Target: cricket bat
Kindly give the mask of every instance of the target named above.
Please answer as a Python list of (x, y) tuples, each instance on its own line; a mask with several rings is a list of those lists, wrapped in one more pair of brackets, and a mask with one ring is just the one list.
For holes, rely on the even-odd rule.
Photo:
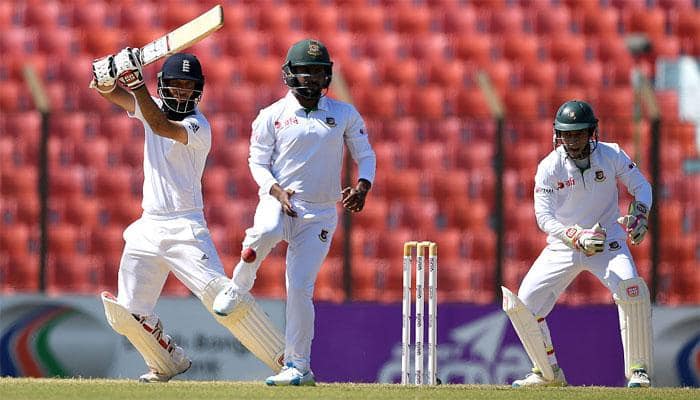
[(222, 27), (224, 22), (223, 15), (223, 10), (220, 4), (197, 17), (163, 36), (147, 44), (140, 49), (141, 60), (143, 66), (150, 64), (162, 58), (187, 48), (207, 37), (208, 35)]
[[(223, 26), (223, 10), (221, 5), (217, 5), (211, 9), (172, 31), (140, 48), (140, 54), (142, 65), (145, 66), (155, 62), (162, 58), (192, 46)], [(88, 86), (91, 88), (96, 88), (96, 83), (93, 78)]]

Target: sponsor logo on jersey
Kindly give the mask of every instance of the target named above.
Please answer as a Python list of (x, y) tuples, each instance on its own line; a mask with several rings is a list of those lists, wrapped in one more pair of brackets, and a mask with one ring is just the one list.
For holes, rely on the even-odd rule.
[(648, 210), (646, 206), (644, 204), (637, 202), (636, 205), (636, 209), (639, 213), (646, 214), (647, 214)]
[(274, 126), (276, 130), (278, 130), (294, 125), (298, 125), (299, 123), (298, 118), (297, 120), (296, 116), (293, 116), (286, 119), (287, 120), (280, 121), (278, 120), (274, 122)]
[(331, 127), (335, 127), (337, 125), (335, 119), (332, 117), (327, 117), (326, 119), (326, 123)]
[(629, 164), (628, 167), (630, 169), (632, 169), (636, 167), (636, 164), (633, 162)]
[(324, 229), (323, 228), (318, 236), (321, 242), (327, 242), (328, 238), (328, 231)]
[(620, 249), (621, 247), (618, 241), (613, 241), (609, 243), (609, 250), (612, 251), (616, 251)]
[(554, 191), (554, 189), (552, 188), (548, 188), (536, 186), (535, 191), (535, 193), (553, 193)]
[(560, 190), (565, 188), (566, 187), (573, 187), (576, 183), (574, 178), (573, 177), (569, 177), (566, 181), (558, 181), (557, 184), (557, 190)]
[(194, 122), (190, 122), (189, 124), (190, 128), (194, 134), (195, 133), (200, 129), (198, 128), (200, 128), (198, 124)]
[(202, 261), (210, 259), (209, 258), (209, 256), (205, 253), (203, 253), (201, 259)]
[(578, 230), (577, 228), (571, 227), (566, 230), (565, 235), (569, 238), (573, 238), (577, 234)]
[(595, 181), (600, 182), (602, 182), (606, 180), (606, 177), (603, 170), (599, 170), (595, 171)]
[(629, 297), (635, 297), (639, 296), (639, 287), (638, 285), (634, 285), (627, 288), (626, 291)]

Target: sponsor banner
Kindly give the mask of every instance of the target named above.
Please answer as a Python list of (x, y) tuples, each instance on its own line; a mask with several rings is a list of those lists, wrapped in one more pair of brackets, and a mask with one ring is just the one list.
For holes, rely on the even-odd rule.
[[(69, 376), (123, 378), (137, 378), (146, 368), (143, 360), (126, 339), (112, 331), (105, 319), (101, 301), (98, 297), (50, 297), (23, 295), (0, 298), (0, 376)], [(346, 304), (317, 303), (312, 365), (318, 381), (327, 382), (399, 382), (401, 373), (401, 304), (350, 303)], [(506, 315), (495, 305), (440, 304), (438, 318), (438, 376), (444, 383), (481, 383), (506, 384), (525, 375), (532, 366)], [(618, 325), (617, 309), (613, 304), (581, 307), (557, 306), (547, 319), (560, 365), (564, 368), (569, 383), (575, 385), (623, 386), (625, 382), (622, 349)], [(193, 361), (193, 367), (181, 378), (195, 380), (263, 380), (271, 371), (247, 351), (226, 329), (219, 325), (196, 298), (163, 298), (159, 301), (156, 311), (165, 324), (165, 329), (186, 351)], [(700, 307), (676, 308), (655, 307), (653, 312), (655, 355), (654, 386), (700, 386)], [(262, 301), (261, 305), (277, 326), (284, 325), (284, 301)]]
[[(98, 296), (90, 297), (49, 297), (21, 295), (23, 296), (0, 297), (0, 376), (60, 377), (77, 376), (87, 377), (136, 378), (147, 370), (142, 357), (125, 338), (113, 331), (106, 321), (102, 304)], [(261, 380), (270, 375), (270, 369), (251, 354), (222, 326), (205, 309), (197, 298), (175, 298), (161, 297), (155, 310), (163, 322), (166, 334), (171, 335), (193, 361), (192, 368), (180, 377), (192, 380)], [(284, 326), (284, 303), (277, 301), (260, 301), (261, 305), (278, 327)]]
[(654, 383), (658, 386), (685, 386), (700, 387), (700, 307), (681, 307), (677, 308), (654, 308), (653, 313), (654, 341), (655, 349)]
[[(400, 382), (401, 370), (401, 305), (377, 305), (356, 303), (344, 305), (318, 304), (316, 308), (316, 334), (314, 339), (312, 364), (317, 378), (322, 381), (385, 382)], [(438, 314), (438, 377), (445, 383), (507, 384), (529, 372), (532, 366), (506, 314), (497, 306), (480, 306), (461, 304), (440, 304)], [(570, 383), (574, 385), (593, 385), (620, 386), (625, 384), (624, 365), (616, 306), (602, 305), (576, 308), (557, 306), (547, 319), (552, 335), (557, 357)], [(424, 358), (427, 364), (427, 349)]]
[[(377, 305), (356, 303), (340, 306), (329, 304), (318, 304), (312, 364), (317, 378), (322, 381), (385, 382), (400, 382), (401, 370), (401, 305)], [(497, 306), (480, 306), (461, 304), (440, 304), (438, 315), (438, 376), (444, 383), (478, 383), (509, 384), (515, 379), (522, 378), (531, 368), (530, 362), (505, 313)], [(616, 305), (611, 304), (580, 307), (557, 306), (547, 318), (558, 360), (571, 385), (625, 386), (626, 381)], [(653, 313), (655, 353), (654, 386), (700, 386), (700, 307), (683, 309), (655, 307)], [(424, 357), (427, 366), (427, 349)], [(411, 353), (411, 366), (414, 359)]]

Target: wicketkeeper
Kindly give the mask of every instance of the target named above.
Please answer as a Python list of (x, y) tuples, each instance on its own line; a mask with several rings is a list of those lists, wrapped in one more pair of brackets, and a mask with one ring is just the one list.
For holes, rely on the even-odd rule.
[[(633, 245), (640, 244), (647, 231), (647, 220), (652, 201), (651, 187), (636, 165), (617, 144), (598, 142), (598, 121), (591, 106), (584, 101), (572, 100), (566, 102), (559, 108), (554, 121), (554, 150), (539, 163), (535, 179), (534, 206), (538, 227), (548, 234), (547, 245), (524, 278), (517, 296), (504, 287), (503, 308), (510, 318), (534, 366), (533, 371), (523, 379), (514, 381), (512, 386), (563, 386), (567, 384), (564, 374), (557, 361), (545, 317), (550, 313), (560, 295), (580, 272), (588, 271), (595, 275), (611, 292), (618, 307), (626, 375), (629, 387), (649, 387), (653, 364), (650, 295), (644, 280), (640, 278), (626, 242), (628, 236)], [(617, 181), (622, 183), (634, 197), (627, 214), (619, 218)]]

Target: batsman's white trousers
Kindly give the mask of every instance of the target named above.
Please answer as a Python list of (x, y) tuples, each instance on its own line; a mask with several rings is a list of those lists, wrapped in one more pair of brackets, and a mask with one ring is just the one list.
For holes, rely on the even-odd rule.
[(611, 240), (606, 243), (604, 252), (588, 257), (581, 252), (573, 250), (562, 243), (550, 244), (545, 247), (524, 278), (518, 292), (518, 296), (532, 313), (541, 317), (546, 317), (551, 311), (559, 297), (578, 274), (586, 270), (593, 274), (611, 291), (611, 295), (617, 291), (620, 281), (639, 276), (626, 242), (619, 240)]
[(170, 271), (194, 294), (201, 299), (203, 290), (211, 280), (226, 275), (214, 245), (202, 212), (193, 212), (178, 215), (160, 216), (144, 214), (124, 231), (125, 248), (120, 262), (117, 301), (132, 313), (143, 315), (153, 315), (155, 306)]
[(317, 204), (300, 201), (292, 196), (290, 200), (297, 213), (297, 217), (289, 217), (282, 212), (281, 203), (269, 195), (262, 195), (256, 210), (253, 227), (247, 229), (242, 248), (254, 249), (258, 257), (251, 263), (239, 262), (233, 273), (233, 285), (238, 290), (249, 291), (253, 286), (257, 271), (261, 263), (275, 245), (284, 239), (288, 244), (286, 259), (286, 287), (287, 293), (285, 339), (285, 363), (293, 362), (302, 371), (310, 368), (311, 343), (314, 335), (314, 323), (315, 313), (312, 299), (316, 277), (329, 250), (337, 222), (337, 211), (334, 203)]

